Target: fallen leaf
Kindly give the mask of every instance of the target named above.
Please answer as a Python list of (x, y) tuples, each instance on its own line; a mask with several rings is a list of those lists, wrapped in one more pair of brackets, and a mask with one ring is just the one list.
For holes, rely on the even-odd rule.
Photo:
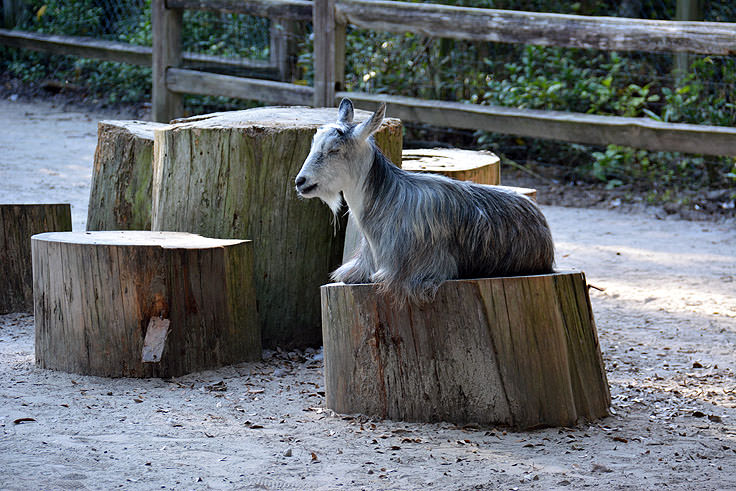
[(37, 421), (33, 418), (29, 417), (22, 417), (24, 418), (19, 418), (14, 420), (13, 423), (17, 425), (29, 422), (35, 422)]
[(316, 453), (315, 452), (311, 452), (311, 458), (312, 462), (319, 462), (319, 459)]
[(592, 466), (592, 471), (595, 472), (611, 473), (613, 470), (604, 465), (595, 463)]
[(217, 383), (205, 386), (205, 389), (209, 391), (225, 391), (227, 390), (227, 386), (224, 381), (219, 381)]

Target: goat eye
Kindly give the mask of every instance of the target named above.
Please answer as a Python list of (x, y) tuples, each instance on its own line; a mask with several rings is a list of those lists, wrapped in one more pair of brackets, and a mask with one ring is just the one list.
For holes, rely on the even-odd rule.
[(338, 153), (339, 152), (339, 148), (332, 148), (326, 153), (329, 155), (334, 155)]

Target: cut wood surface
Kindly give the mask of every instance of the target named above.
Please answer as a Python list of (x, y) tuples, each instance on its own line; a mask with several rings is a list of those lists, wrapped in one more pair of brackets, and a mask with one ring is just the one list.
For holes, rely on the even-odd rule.
[(72, 231), (70, 204), (0, 204), (0, 314), (15, 312), (33, 312), (33, 283), (31, 259), (31, 236), (42, 232), (65, 231)]
[(32, 238), (36, 342), (36, 362), (39, 367), (92, 375), (112, 377), (168, 377), (245, 361), (261, 359), (260, 333), (253, 282), (253, 244), (249, 241), (212, 239), (186, 233), (130, 231), (41, 233)]
[(460, 150), (462, 149), (432, 148), (434, 149), (412, 149), (402, 151), (402, 169), (409, 171), (438, 173), (459, 180), (471, 181), (479, 184), (496, 185), (500, 184), (500, 159), (491, 152)]
[(98, 124), (98, 139), (95, 153), (87, 220), (87, 230), (151, 230), (151, 194), (153, 174), (153, 129), (163, 127), (162, 123), (138, 121), (103, 121)]
[(341, 413), (360, 413), (375, 417), (412, 421), (499, 424), (525, 429), (543, 426), (570, 426), (581, 420), (591, 420), (608, 415), (610, 397), (584, 274), (575, 272), (533, 276), (447, 281), (440, 288), (434, 301), (426, 305), (397, 308), (391, 298), (377, 293), (375, 285), (328, 284), (322, 287), (323, 330), (327, 407)]
[(507, 190), (513, 191), (520, 194), (524, 195), (528, 197), (534, 201), (537, 201), (537, 190), (532, 188), (528, 188), (509, 186), (496, 186), (496, 187)]
[[(263, 327), (264, 347), (320, 346), (321, 342), (319, 286), (328, 281), (329, 273), (340, 264), (344, 240), (344, 224), (336, 224), (329, 208), (318, 200), (299, 200), (294, 190), (294, 179), (309, 152), (313, 135), (319, 126), (337, 120), (337, 109), (319, 109), (272, 107), (214, 114), (180, 120), (155, 132), (156, 146), (153, 201), (153, 229), (186, 231), (214, 237), (252, 239), (254, 246), (257, 296)], [(387, 119), (376, 137), (378, 143), (391, 159), (400, 159), (402, 133), (400, 120)], [(370, 113), (356, 111), (356, 120), (366, 119)]]

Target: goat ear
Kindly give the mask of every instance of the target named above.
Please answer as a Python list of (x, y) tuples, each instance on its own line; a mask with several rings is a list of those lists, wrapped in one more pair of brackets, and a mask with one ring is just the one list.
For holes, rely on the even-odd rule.
[(382, 102), (372, 116), (366, 121), (357, 126), (355, 131), (357, 136), (362, 139), (366, 139), (369, 137), (379, 129), (384, 119), (386, 107), (386, 103)]
[(338, 113), (338, 122), (345, 124), (349, 124), (353, 122), (354, 114), (354, 107), (352, 102), (350, 99), (344, 98), (341, 102), (339, 106)]

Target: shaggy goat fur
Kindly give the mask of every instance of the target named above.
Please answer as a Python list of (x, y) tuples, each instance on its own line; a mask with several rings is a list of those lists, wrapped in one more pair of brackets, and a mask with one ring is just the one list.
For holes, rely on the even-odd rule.
[(385, 111), (385, 104), (366, 122), (353, 124), (353, 104), (346, 99), (340, 104), (338, 122), (321, 128), (315, 136), (311, 151), (296, 179), (296, 189), (301, 197), (320, 197), (336, 214), (342, 203), (342, 193), (363, 236), (361, 245), (354, 257), (333, 273), (333, 279), (347, 283), (378, 282), (382, 290), (391, 293), (399, 303), (410, 301), (420, 303), (431, 299), (442, 282), (449, 279), (540, 274), (553, 272), (554, 249), (550, 231), (545, 218), (535, 203), (526, 197), (509, 190), (450, 179), (442, 176), (406, 172), (395, 166), (381, 153), (370, 136), (380, 127)]

